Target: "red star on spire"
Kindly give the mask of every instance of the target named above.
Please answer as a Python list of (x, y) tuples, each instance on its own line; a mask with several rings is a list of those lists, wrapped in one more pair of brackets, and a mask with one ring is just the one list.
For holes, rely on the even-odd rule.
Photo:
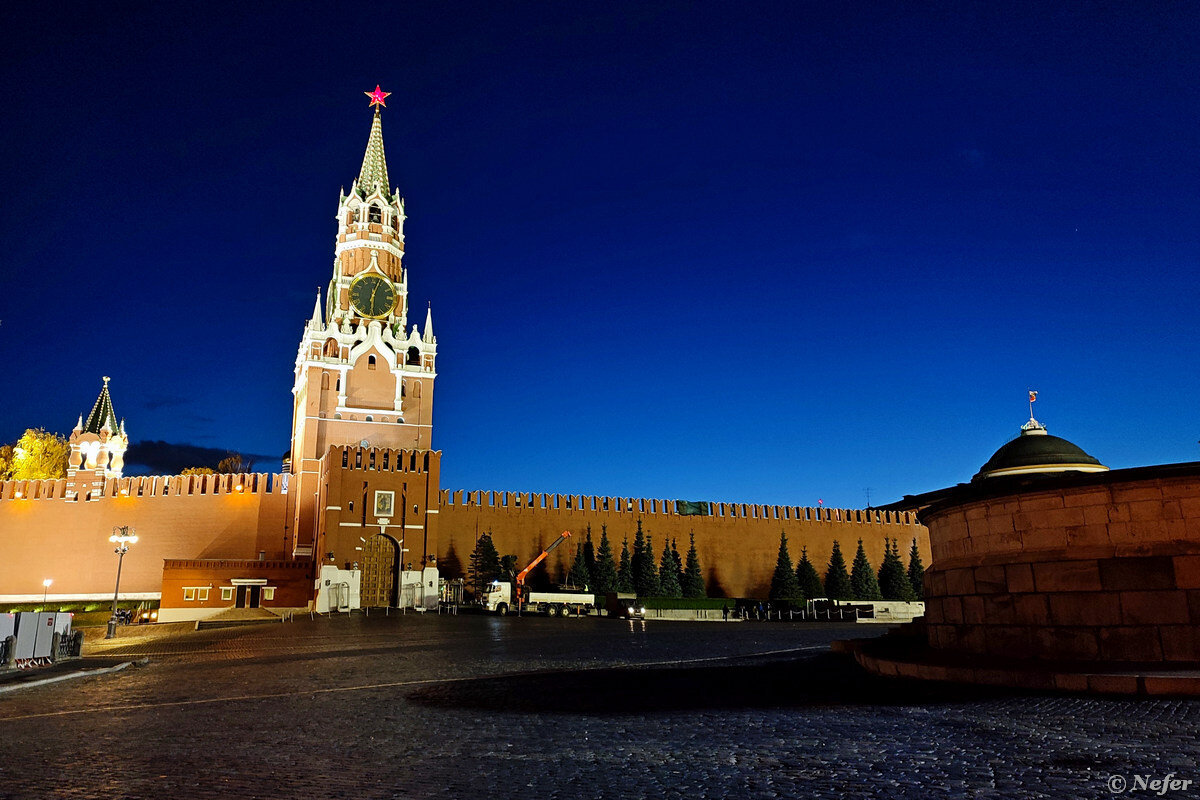
[(386, 107), (385, 98), (389, 96), (392, 93), (383, 92), (378, 84), (373, 92), (364, 92), (364, 94), (371, 98), (370, 107), (379, 106)]

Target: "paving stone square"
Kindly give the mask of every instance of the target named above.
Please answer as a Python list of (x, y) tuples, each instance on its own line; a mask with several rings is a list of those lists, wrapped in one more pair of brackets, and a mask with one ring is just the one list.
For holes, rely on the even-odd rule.
[[(513, 618), (411, 615), (304, 618), (291, 623), (202, 631), (149, 629), (108, 642), (88, 641), (87, 655), (149, 660), (134, 669), (0, 694), (0, 798), (449, 798), (456, 797), (619, 798), (928, 797), (1109, 798), (1112, 776), (1200, 779), (1195, 743), (1200, 729), (1200, 702), (1005, 693), (876, 679), (827, 649), (831, 640), (883, 632), (872, 626)], [(1195, 783), (1188, 790), (1168, 791), (1163, 797), (1196, 797)]]

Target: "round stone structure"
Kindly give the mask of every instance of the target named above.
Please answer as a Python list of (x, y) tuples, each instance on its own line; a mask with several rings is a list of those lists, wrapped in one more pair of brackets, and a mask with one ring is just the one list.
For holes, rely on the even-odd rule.
[(925, 579), (927, 638), (932, 649), (984, 656), (1107, 662), (1200, 662), (1200, 462), (1085, 473), (1074, 471), (989, 477), (925, 496), (919, 519), (929, 528), (932, 562)]

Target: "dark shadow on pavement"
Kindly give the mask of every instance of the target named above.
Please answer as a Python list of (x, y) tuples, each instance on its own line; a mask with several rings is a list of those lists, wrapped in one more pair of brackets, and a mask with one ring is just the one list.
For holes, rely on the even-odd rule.
[(611, 668), (592, 670), (529, 673), (447, 682), (422, 688), (407, 695), (410, 701), (427, 707), (541, 713), (617, 714), (700, 710), (821, 706), (904, 705), (966, 702), (1015, 694), (1005, 690), (879, 677), (863, 671), (849, 656), (825, 654), (815, 657), (739, 665), (669, 668)]

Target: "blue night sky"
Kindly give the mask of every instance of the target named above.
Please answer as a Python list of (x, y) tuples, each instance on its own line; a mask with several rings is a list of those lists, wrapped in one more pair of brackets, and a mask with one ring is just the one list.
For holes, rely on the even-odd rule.
[(439, 348), (434, 444), (444, 452), (443, 489), (496, 489), (859, 507), (882, 502), (966, 480), (1027, 419), (1026, 389), (1039, 389), (1038, 418), (1113, 468), (1198, 459), (1197, 279), (1200, 250), (1200, 7), (1189, 3), (409, 3), (388, 6), (228, 3), (15, 4), (0, 13), (0, 64), (6, 121), (0, 134), (3, 262), (0, 339), (8, 360), (0, 440), (35, 425), (65, 433), (94, 400), (104, 374), (132, 437), (277, 455), (288, 448), (294, 357), (316, 288), (330, 279), (338, 190), (356, 178), (371, 121), (364, 90), (392, 91), (383, 120), (391, 181), (406, 198), (410, 303), (418, 318), (431, 300)]

